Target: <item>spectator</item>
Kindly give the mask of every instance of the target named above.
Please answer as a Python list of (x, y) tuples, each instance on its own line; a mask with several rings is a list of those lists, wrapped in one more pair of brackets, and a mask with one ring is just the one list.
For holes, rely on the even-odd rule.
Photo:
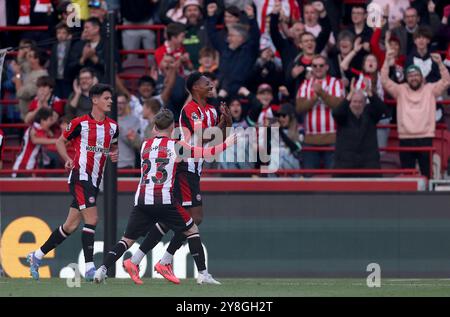
[(165, 55), (159, 66), (158, 73), (158, 77), (156, 83), (156, 94), (161, 96), (157, 99), (161, 104), (169, 109), (173, 112), (176, 119), (177, 120), (188, 95), (185, 86), (185, 81), (183, 77), (181, 77), (177, 71), (181, 65), (181, 60), (175, 60), (173, 56), (169, 55)]
[[(400, 54), (401, 50), (401, 44), (398, 38), (392, 35), (390, 31), (387, 31), (385, 35), (385, 46), (388, 47), (388, 46), (394, 51), (395, 55), (395, 64), (390, 68), (389, 73), (389, 77), (393, 80), (398, 83), (402, 82), (404, 79), (404, 65), (406, 60), (406, 56)], [(371, 42), (371, 48), (373, 53), (377, 58), (379, 69), (383, 65), (386, 53), (385, 50), (380, 47), (380, 39), (382, 31), (381, 28), (376, 28), (372, 35)]]
[[(216, 35), (219, 41), (226, 41), (229, 28), (236, 24), (240, 24), (241, 20), (241, 12), (239, 8), (233, 5), (226, 7), (224, 11), (223, 17), (223, 21), (225, 26), (222, 30), (217, 30)], [(217, 3), (213, 1), (207, 5), (207, 22), (210, 17), (215, 17), (216, 28), (221, 22), (219, 18), (222, 12), (220, 6), (219, 7), (220, 2)]]
[[(350, 92), (337, 108), (333, 109), (332, 113), (337, 125), (337, 131), (335, 155), (334, 168), (339, 169), (380, 169), (380, 156), (378, 148), (377, 135), (377, 124), (387, 110), (387, 107), (375, 92), (375, 95), (367, 78), (364, 84), (364, 90), (357, 88), (353, 84), (353, 79)], [(348, 176), (355, 176), (354, 174)]]
[[(328, 75), (329, 67), (326, 60), (323, 56), (317, 55), (312, 59), (311, 68), (312, 66), (311, 78), (305, 81), (301, 86), (298, 92), (296, 103), (298, 113), (305, 114), (305, 146), (313, 147), (322, 146), (334, 146), (336, 139), (336, 125), (332, 116), (332, 109), (337, 107), (344, 98), (344, 89), (341, 82), (337, 79)], [(333, 152), (309, 151), (305, 151), (303, 156), (304, 160), (304, 167), (307, 169), (315, 169), (320, 168), (322, 161), (324, 168), (330, 169), (333, 165)]]
[(43, 76), (38, 79), (36, 84), (37, 88), (37, 92), (36, 96), (30, 104), (29, 108), (24, 120), (26, 124), (31, 124), (34, 120), (37, 113), (41, 108), (50, 108), (53, 112), (53, 117), (55, 124), (58, 120), (58, 118), (64, 115), (64, 102), (56, 96), (54, 95), (54, 91), (55, 83), (54, 79), (49, 76)]
[(50, 58), (49, 72), (50, 76), (55, 79), (55, 95), (64, 99), (68, 97), (71, 92), (72, 87), (72, 83), (70, 80), (69, 72), (67, 67), (68, 65), (68, 59), (72, 44), (71, 40), (72, 36), (69, 27), (63, 21), (56, 26), (56, 34), (57, 42), (52, 46)]
[(72, 118), (81, 116), (90, 113), (92, 109), (92, 103), (89, 97), (89, 92), (92, 86), (94, 86), (98, 81), (93, 71), (89, 68), (82, 68), (79, 73), (78, 78), (73, 81), (73, 91), (68, 98), (65, 110), (68, 115)]
[[(253, 145), (250, 141), (249, 134), (242, 134), (233, 147), (226, 149), (224, 153), (221, 156), (218, 167), (222, 169), (250, 169), (254, 168), (254, 162), (252, 162), (252, 158), (249, 151)], [(232, 128), (237, 129), (244, 130), (254, 123), (258, 117), (253, 117), (253, 120), (248, 116), (244, 114), (241, 102), (237, 97), (229, 102), (229, 107), (232, 119)], [(225, 174), (228, 176), (233, 176), (235, 175)]]
[(161, 104), (157, 99), (153, 98), (147, 100), (145, 100), (143, 108), (142, 116), (147, 122), (144, 132), (142, 136), (142, 139), (148, 139), (152, 137), (152, 135), (154, 124), (154, 119), (153, 121), (154, 116), (158, 113), (161, 108)]
[(207, 46), (202, 48), (199, 53), (199, 65), (198, 71), (202, 73), (206, 73), (205, 72), (217, 74), (218, 70), (218, 65), (217, 61), (218, 57), (217, 55), (217, 51), (212, 48)]
[(131, 95), (129, 104), (131, 109), (131, 113), (141, 120), (141, 131), (142, 133), (145, 129), (147, 121), (142, 118), (144, 102), (149, 99), (153, 96), (155, 92), (156, 84), (155, 80), (149, 76), (145, 75), (138, 79), (138, 89), (136, 95)]
[(186, 31), (185, 38), (183, 44), (193, 64), (193, 67), (197, 69), (199, 66), (199, 52), (201, 49), (209, 44), (205, 27), (203, 21), (199, 0), (187, 0), (183, 6), (183, 13), (187, 20), (186, 25)]
[(291, 104), (282, 104), (277, 115), (277, 120), (271, 124), (269, 118), (265, 125), (266, 126), (277, 127), (279, 132), (279, 142), (278, 155), (272, 155), (268, 170), (285, 169), (300, 169), (300, 160), (299, 162), (301, 148), (302, 148), (300, 143), (301, 139), (300, 129), (299, 129), (296, 116), (295, 109)]
[(101, 23), (99, 19), (91, 16), (84, 24), (82, 36), (82, 40), (76, 43), (73, 48), (69, 57), (68, 66), (71, 75), (69, 80), (73, 80), (80, 71), (83, 68), (87, 67), (92, 69), (101, 83), (104, 79), (105, 75), (105, 45), (103, 37), (101, 35)]
[(129, 100), (127, 96), (123, 94), (118, 94), (117, 99), (118, 125), (119, 125), (119, 147), (120, 147), (118, 163), (118, 168), (129, 168), (127, 169), (135, 168), (135, 159), (137, 151), (140, 149), (141, 144), (140, 131), (139, 132), (140, 123), (139, 119), (131, 113), (131, 109), (129, 104)]
[[(323, 50), (327, 43), (331, 32), (331, 26), (325, 8), (321, 5), (316, 4), (316, 7), (310, 5), (306, 6), (311, 14), (315, 14), (319, 12), (321, 26), (317, 37), (313, 33), (306, 31), (300, 35), (300, 38), (298, 44), (300, 50), (294, 59), (289, 62), (287, 69), (287, 73), (285, 73), (287, 86), (292, 96), (295, 96), (295, 93), (306, 78), (308, 68), (311, 64), (312, 59), (315, 54), (319, 54)], [(305, 28), (307, 30), (306, 25)]]
[(31, 48), (36, 46), (36, 42), (32, 40), (28, 39), (22, 39), (19, 43), (19, 48), (17, 53), (17, 57), (15, 62), (11, 62), (14, 69), (15, 74), (20, 73), (21, 77), (25, 80), (26, 76), (31, 72), (30, 65), (29, 66), (27, 55)]
[[(416, 65), (410, 65), (406, 70), (406, 83), (402, 84), (397, 84), (388, 78), (388, 74), (389, 66), (394, 63), (394, 55), (393, 51), (388, 49), (386, 59), (381, 71), (381, 77), (384, 89), (397, 100), (397, 121), (398, 133), (401, 147), (409, 146), (420, 147), (432, 146), (433, 137), (435, 136), (436, 98), (443, 94), (450, 85), (450, 75), (439, 54), (431, 54), (431, 57), (438, 66), (441, 77), (439, 81), (432, 83), (427, 83), (420, 68)], [(429, 154), (422, 152), (400, 152), (400, 159), (402, 168), (414, 168), (418, 159), (421, 173), (427, 177), (431, 177)]]
[[(335, 42), (334, 36), (331, 33), (331, 26), (330, 22), (326, 16), (326, 10), (324, 4), (320, 1), (315, 1), (312, 3), (305, 3), (303, 10), (305, 25), (305, 31), (312, 33), (316, 39), (319, 35), (324, 27), (328, 28), (327, 29), (327, 36), (325, 39), (325, 46), (327, 43), (334, 46)], [(317, 51), (317, 53), (322, 53), (322, 49), (321, 51)], [(326, 23), (324, 26), (324, 22)]]
[(252, 94), (246, 87), (241, 87), (238, 92), (238, 94), (244, 97), (248, 100), (248, 105), (247, 109), (248, 115), (246, 119), (251, 127), (255, 125), (261, 126), (265, 126), (266, 119), (273, 119), (275, 115), (278, 110), (278, 105), (272, 103), (274, 97), (271, 86), (267, 83), (263, 83), (258, 87), (256, 95)]
[[(16, 171), (19, 170), (31, 170), (36, 168), (38, 160), (38, 156), (40, 153), (42, 145), (56, 144), (56, 139), (50, 138), (51, 134), (50, 127), (55, 123), (52, 109), (47, 108), (42, 108), (37, 112), (34, 123), (26, 130), (23, 138), (22, 147), (20, 152), (16, 159), (12, 169)], [(11, 177), (16, 177), (17, 173), (13, 173)]]
[(89, 12), (89, 18), (97, 18), (100, 22), (102, 25), (106, 17), (108, 10), (108, 5), (107, 1), (103, 0), (89, 0), (88, 6)]
[(396, 27), (392, 30), (392, 34), (400, 40), (401, 55), (406, 55), (411, 52), (414, 47), (414, 41), (413, 37), (417, 30), (419, 26), (419, 17), (416, 9), (411, 7), (404, 12), (404, 19), (403, 17), (404, 24)]
[(356, 38), (361, 38), (362, 47), (366, 52), (370, 52), (370, 41), (372, 34), (372, 30), (368, 27), (366, 22), (367, 20), (367, 13), (366, 9), (364, 5), (356, 5), (352, 7), (351, 15), (352, 25), (347, 29), (354, 34)]
[[(155, 1), (143, 0), (135, 0), (131, 6), (129, 1), (120, 0), (120, 10), (123, 21), (123, 25), (130, 25), (134, 26), (155, 24), (154, 23), (153, 17), (157, 8), (157, 4)], [(122, 43), (125, 50), (135, 50), (140, 49), (141, 45), (145, 49), (155, 49), (155, 32), (151, 30), (122, 30)], [(130, 54), (126, 57), (130, 59), (137, 56), (133, 54)]]
[[(183, 45), (183, 42), (185, 38), (186, 27), (180, 23), (172, 23), (167, 26), (166, 31), (166, 36), (167, 40), (155, 51), (155, 60), (158, 67), (159, 67), (165, 55), (173, 56), (175, 60), (180, 59), (184, 67), (185, 67), (191, 71), (193, 67), (189, 57), (189, 53), (187, 53)], [(180, 66), (180, 74), (183, 75), (185, 70)]]
[(423, 76), (424, 76), (426, 81), (430, 83), (438, 81), (440, 79), (439, 68), (437, 64), (433, 62), (428, 47), (430, 43), (433, 36), (430, 28), (425, 26), (420, 26), (413, 35), (415, 47), (412, 50), (407, 57), (405, 64), (405, 67), (408, 67), (413, 64), (419, 67)]
[[(253, 7), (249, 6), (246, 9), (246, 13), (250, 21), (250, 28), (249, 32), (245, 26), (238, 24), (231, 26), (228, 31), (227, 41), (220, 40), (217, 35), (216, 24), (217, 16), (213, 15), (209, 16), (207, 20), (207, 28), (208, 36), (214, 48), (219, 51), (220, 55), (219, 74), (220, 89), (229, 95), (235, 95), (240, 87), (246, 85), (248, 81), (254, 64), (257, 58), (259, 45), (259, 32), (254, 13)], [(212, 10), (209, 14), (216, 14)]]
[(260, 50), (260, 54), (253, 68), (252, 72), (250, 76), (249, 86), (251, 90), (255, 90), (260, 84), (265, 83), (269, 83), (276, 96), (278, 92), (278, 88), (283, 82), (283, 77), (281, 61), (275, 57), (275, 53), (269, 45), (267, 45)]
[(35, 47), (31, 48), (27, 54), (27, 60), (31, 70), (29, 74), (23, 79), (19, 70), (20, 69), (14, 68), (15, 76), (13, 80), (15, 87), (16, 91), (16, 95), (19, 100), (19, 109), (21, 113), (21, 118), (24, 119), (27, 112), (29, 104), (35, 96), (37, 91), (36, 83), (38, 79), (43, 76), (47, 76), (48, 73), (44, 66), (47, 60), (45, 52)]
[(185, 16), (183, 11), (184, 5), (187, 0), (176, 0), (174, 1), (164, 1), (163, 3), (164, 7), (162, 7), (160, 13), (160, 17), (161, 21), (165, 24), (175, 23), (179, 23), (186, 24), (187, 20)]
[(362, 39), (359, 37), (354, 41), (353, 48), (349, 53), (348, 50), (348, 40), (339, 41), (339, 45), (342, 53), (343, 52), (345, 53), (340, 56), (338, 54), (338, 60), (341, 56), (339, 67), (340, 65), (340, 74), (343, 75), (344, 85), (348, 88), (348, 84), (351, 79), (353, 75), (352, 69), (353, 70), (357, 69), (362, 70), (362, 61), (366, 52), (363, 49)]

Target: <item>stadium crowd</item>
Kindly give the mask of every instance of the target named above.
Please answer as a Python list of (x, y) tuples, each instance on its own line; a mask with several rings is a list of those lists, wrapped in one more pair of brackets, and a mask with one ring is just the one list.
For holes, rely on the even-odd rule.
[[(13, 169), (62, 168), (63, 164), (54, 145), (57, 138), (73, 118), (90, 112), (89, 88), (98, 82), (105, 82), (107, 78), (105, 21), (108, 10), (114, 10), (123, 26), (165, 25), (162, 40), (156, 30), (132, 28), (116, 32), (118, 47), (114, 52), (118, 73), (116, 77), (118, 120), (120, 131), (118, 168), (136, 168), (140, 145), (152, 132), (152, 119), (162, 107), (172, 110), (177, 119), (188, 97), (185, 87), (185, 77), (195, 71), (203, 72), (214, 84), (214, 95), (208, 102), (217, 107), (225, 100), (231, 111), (234, 127), (278, 127), (280, 132), (279, 169), (343, 168), (348, 169), (381, 169), (380, 149), (389, 145), (391, 130), (386, 124), (396, 124), (400, 146), (428, 147), (433, 145), (437, 123), (448, 124), (448, 111), (439, 101), (448, 97), (450, 57), (450, 7), (445, 0), (352, 1), (352, 5), (336, 0), (311, 1), (293, 0), (169, 0), (95, 1), (79, 0), (67, 1), (33, 0), (8, 1), (0, 0), (0, 25), (49, 26), (48, 31), (0, 32), (0, 47), (17, 47), (13, 54), (8, 54), (2, 70), (0, 123), (27, 123), (29, 129), (5, 128), (0, 134), (0, 140), (22, 140), (20, 152), (15, 152), (11, 164)], [(412, 152), (399, 153), (401, 168), (415, 168), (417, 160), (422, 175), (431, 176), (430, 158), (427, 152)], [(224, 169), (248, 169), (260, 167), (258, 162), (218, 162), (213, 167)], [(144, 57), (136, 53), (119, 56), (119, 50), (155, 50)], [(73, 23), (74, 8), (70, 4), (79, 4), (81, 24)], [(251, 141), (247, 140), (236, 145), (249, 149)], [(141, 78), (134, 80), (122, 74), (139, 74)], [(385, 100), (397, 100), (397, 106), (387, 105)], [(335, 151), (323, 151), (322, 147), (334, 147)], [(236, 147), (226, 151), (239, 151)]]

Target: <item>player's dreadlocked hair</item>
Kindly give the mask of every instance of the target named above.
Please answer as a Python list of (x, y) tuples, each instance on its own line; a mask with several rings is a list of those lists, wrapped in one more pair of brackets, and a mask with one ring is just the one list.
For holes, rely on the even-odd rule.
[(157, 129), (161, 131), (166, 129), (170, 127), (170, 126), (174, 121), (174, 116), (171, 110), (165, 108), (163, 109), (162, 109), (155, 115), (154, 120), (154, 124)]

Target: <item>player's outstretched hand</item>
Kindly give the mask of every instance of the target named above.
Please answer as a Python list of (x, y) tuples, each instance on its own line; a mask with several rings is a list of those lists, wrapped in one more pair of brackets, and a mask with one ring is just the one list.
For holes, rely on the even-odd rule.
[(224, 143), (226, 144), (227, 148), (233, 146), (237, 141), (237, 134), (235, 133), (233, 133), (227, 137)]
[(67, 170), (71, 170), (74, 166), (74, 163), (72, 159), (70, 159), (65, 162), (65, 167)]

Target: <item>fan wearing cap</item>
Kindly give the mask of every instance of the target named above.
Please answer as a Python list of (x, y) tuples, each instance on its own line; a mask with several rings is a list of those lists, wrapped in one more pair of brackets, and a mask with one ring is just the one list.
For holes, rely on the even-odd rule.
[(185, 38), (183, 44), (186, 50), (189, 54), (190, 59), (192, 62), (195, 69), (199, 68), (199, 53), (201, 49), (209, 44), (205, 27), (204, 26), (202, 12), (202, 8), (198, 0), (186, 0), (183, 6), (183, 13), (187, 20), (186, 25), (186, 31)]
[[(407, 68), (405, 73), (406, 83), (402, 84), (398, 84), (391, 80), (388, 75), (389, 68), (394, 62), (394, 52), (388, 48), (386, 59), (381, 71), (381, 78), (384, 89), (397, 101), (397, 126), (400, 142), (400, 146), (426, 147), (432, 145), (436, 127), (436, 99), (443, 94), (450, 85), (450, 75), (439, 54), (431, 54), (431, 57), (438, 66), (441, 78), (439, 81), (432, 83), (427, 83), (424, 78), (422, 71), (418, 66), (412, 65)], [(414, 168), (417, 160), (418, 160), (422, 175), (429, 177), (431, 176), (429, 156), (428, 153), (406, 152), (400, 152), (400, 159), (402, 168)]]

